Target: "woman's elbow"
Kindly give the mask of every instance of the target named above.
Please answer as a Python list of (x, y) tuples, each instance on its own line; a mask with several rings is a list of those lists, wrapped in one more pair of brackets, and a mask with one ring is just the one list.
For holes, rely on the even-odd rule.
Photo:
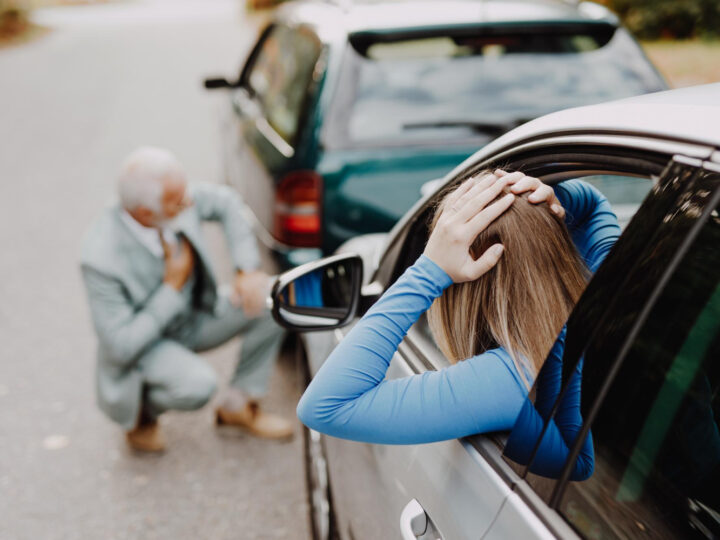
[(296, 409), (296, 413), (298, 418), (303, 424), (312, 429), (311, 425), (313, 420), (309, 403), (309, 401), (307, 398), (307, 393), (304, 393), (301, 398), (297, 405)]
[(585, 481), (592, 477), (594, 470), (594, 459), (590, 458), (583, 458), (579, 457), (572, 475), (570, 479), (573, 481)]
[(305, 426), (315, 431), (326, 434), (336, 436), (341, 423), (339, 417), (342, 407), (335, 403), (328, 402), (328, 400), (314, 393), (311, 386), (305, 392), (298, 403), (296, 410), (297, 417)]
[(298, 418), (304, 425), (313, 430), (325, 433), (327, 429), (317, 413), (317, 402), (312, 395), (312, 394), (306, 391), (301, 398), (296, 408), (296, 413)]

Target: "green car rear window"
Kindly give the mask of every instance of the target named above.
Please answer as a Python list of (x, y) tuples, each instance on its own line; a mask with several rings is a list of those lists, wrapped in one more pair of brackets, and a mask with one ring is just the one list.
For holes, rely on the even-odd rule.
[(339, 91), (342, 111), (335, 111), (332, 142), (347, 145), (381, 142), (404, 142), (460, 139), (475, 136), (493, 138), (524, 122), (552, 111), (636, 95), (665, 88), (665, 84), (630, 36), (623, 30), (605, 24), (589, 30), (571, 24), (565, 29), (556, 27), (465, 28), (407, 34), (369, 33), (353, 35)]

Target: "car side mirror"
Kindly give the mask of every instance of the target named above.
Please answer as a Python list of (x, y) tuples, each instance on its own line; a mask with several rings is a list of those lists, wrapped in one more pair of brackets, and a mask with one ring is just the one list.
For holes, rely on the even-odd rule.
[(204, 80), (204, 88), (209, 90), (216, 89), (224, 89), (233, 88), (237, 87), (237, 83), (233, 83), (229, 81), (225, 78), (208, 78)]
[(276, 321), (283, 327), (296, 331), (330, 330), (344, 326), (352, 320), (357, 312), (360, 301), (363, 267), (361, 256), (354, 254), (341, 254), (305, 264), (281, 274), (277, 279), (272, 289), (272, 313)]

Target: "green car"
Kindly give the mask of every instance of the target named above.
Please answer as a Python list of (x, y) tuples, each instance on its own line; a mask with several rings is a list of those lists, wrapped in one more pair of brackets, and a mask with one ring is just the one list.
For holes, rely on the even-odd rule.
[(410, 1), (397, 2), (303, 2), (283, 4), (260, 35), (235, 82), (219, 77), (204, 81), (207, 89), (226, 88), (230, 97), (223, 140), (227, 181), (241, 192), (267, 262), (277, 271), (332, 253), (341, 244), (356, 235), (388, 231), (421, 196), (424, 185), (440, 177), (491, 140), (525, 122), (553, 111), (666, 89), (667, 85), (629, 34), (606, 8), (590, 2), (567, 3), (556, 0)]

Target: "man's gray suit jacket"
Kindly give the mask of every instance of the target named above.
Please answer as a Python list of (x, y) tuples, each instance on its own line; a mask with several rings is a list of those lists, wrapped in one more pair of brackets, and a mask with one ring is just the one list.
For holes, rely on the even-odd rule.
[[(182, 294), (163, 282), (164, 261), (156, 256), (134, 235), (121, 218), (122, 208), (116, 206), (108, 208), (92, 225), (83, 241), (81, 251), (81, 267), (89, 302), (91, 315), (98, 338), (96, 379), (98, 405), (109, 417), (129, 430), (137, 420), (141, 403), (142, 377), (136, 362), (142, 353), (160, 339), (173, 320), (190, 308)], [(217, 299), (217, 285), (207, 253), (201, 227), (202, 221), (217, 221), (223, 227), (232, 260), (237, 269), (252, 270), (259, 266), (259, 255), (252, 230), (242, 214), (242, 204), (236, 193), (227, 186), (203, 183), (188, 186), (194, 204), (178, 216), (178, 230), (188, 239), (196, 253), (195, 274), (199, 288), (195, 291), (193, 308), (213, 312)]]

